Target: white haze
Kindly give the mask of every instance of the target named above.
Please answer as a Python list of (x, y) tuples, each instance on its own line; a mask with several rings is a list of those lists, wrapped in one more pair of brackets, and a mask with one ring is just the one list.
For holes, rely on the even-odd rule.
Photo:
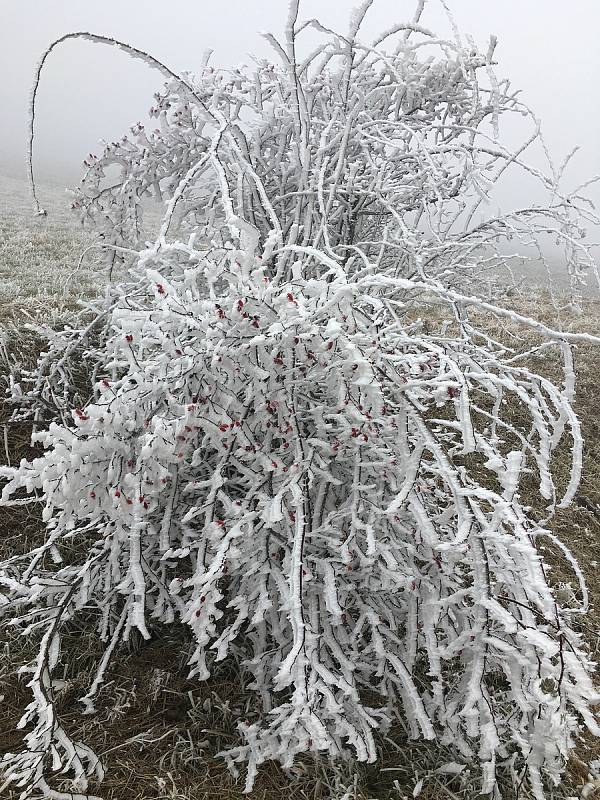
[[(35, 67), (46, 46), (64, 33), (83, 30), (113, 36), (145, 50), (178, 71), (197, 69), (205, 49), (214, 49), (213, 64), (232, 66), (273, 53), (259, 31), (282, 32), (287, 14), (287, 0), (170, 0), (99, 0), (47, 2), (40, 0), (0, 0), (0, 100), (2, 131), (0, 138), (0, 174), (25, 177), (27, 105)], [(559, 163), (576, 144), (582, 147), (569, 170), (568, 188), (600, 172), (600, 116), (597, 87), (600, 76), (600, 49), (597, 45), (600, 10), (595, 0), (504, 0), (456, 0), (450, 3), (459, 28), (485, 49), (490, 33), (498, 35), (497, 72), (523, 90), (522, 98), (539, 114), (550, 150)], [(99, 140), (119, 138), (136, 120), (145, 121), (154, 91), (162, 85), (162, 76), (117, 50), (87, 42), (69, 41), (49, 57), (40, 86), (35, 161), (38, 176), (50, 184), (73, 185), (81, 173), (81, 163), (88, 153), (100, 150)], [(371, 37), (394, 22), (411, 19), (416, 4), (407, 0), (375, 0), (366, 20), (362, 37)], [(301, 18), (318, 17), (326, 24), (344, 32), (354, 0), (301, 0)], [(531, 199), (532, 186), (520, 180), (507, 180), (493, 199), (505, 207)], [(450, 35), (449, 24), (440, 0), (428, 0), (422, 21), (426, 26)], [(501, 133), (514, 143), (523, 132), (511, 121)], [(530, 156), (542, 167), (542, 154), (533, 152)], [(592, 188), (591, 195), (600, 201), (600, 191)]]

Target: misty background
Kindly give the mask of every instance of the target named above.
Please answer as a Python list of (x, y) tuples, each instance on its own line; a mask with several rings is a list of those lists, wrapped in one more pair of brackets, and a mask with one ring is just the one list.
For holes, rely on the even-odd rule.
[[(279, 36), (283, 32), (288, 6), (287, 0), (94, 0), (0, 0), (0, 68), (4, 79), (0, 84), (1, 131), (0, 142), (0, 176), (26, 179), (27, 106), (36, 65), (49, 43), (68, 32), (85, 31), (111, 36), (149, 52), (176, 71), (197, 71), (205, 49), (213, 48), (213, 65), (235, 66), (250, 61), (251, 56), (275, 58), (272, 49), (259, 33), (268, 30)], [(600, 172), (600, 111), (599, 107), (600, 49), (597, 43), (600, 15), (597, 0), (453, 0), (448, 0), (461, 33), (471, 34), (484, 53), (491, 33), (498, 36), (496, 75), (510, 78), (514, 89), (522, 88), (522, 98), (543, 122), (542, 129), (552, 156), (560, 163), (576, 144), (581, 148), (568, 170), (565, 188), (570, 188)], [(116, 140), (136, 121), (146, 122), (154, 93), (164, 83), (160, 74), (112, 47), (70, 40), (50, 54), (40, 83), (34, 163), (39, 181), (65, 188), (78, 182), (86, 154), (100, 151), (99, 139)], [(370, 39), (393, 23), (411, 19), (416, 5), (412, 0), (375, 0), (362, 28), (362, 40)], [(345, 32), (355, 0), (301, 0), (300, 19), (318, 17), (324, 24)], [(536, 200), (522, 174), (504, 183), (493, 199), (504, 208)], [(441, 0), (428, 0), (421, 23), (441, 34), (452, 35)], [(500, 125), (503, 142), (514, 145), (526, 135), (512, 120)], [(543, 153), (530, 152), (529, 159), (537, 166), (543, 166)], [(600, 190), (592, 186), (588, 193), (600, 206)]]

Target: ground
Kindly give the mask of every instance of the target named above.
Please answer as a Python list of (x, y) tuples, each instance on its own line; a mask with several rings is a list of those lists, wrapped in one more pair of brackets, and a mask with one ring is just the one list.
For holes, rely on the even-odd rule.
[[(187, 654), (176, 629), (148, 643), (132, 642), (114, 667), (101, 694), (100, 713), (94, 718), (79, 718), (77, 699), (100, 651), (97, 643), (75, 628), (64, 647), (70, 667), (65, 667), (66, 684), (60, 699), (61, 714), (68, 728), (92, 745), (102, 757), (108, 772), (100, 793), (107, 800), (242, 798), (243, 781), (233, 781), (222, 761), (211, 756), (236, 739), (235, 720), (253, 698), (240, 689), (239, 676), (226, 666), (205, 685), (185, 680)], [(0, 177), (0, 349), (10, 357), (31, 358), (36, 334), (23, 326), (34, 321), (61, 322), (82, 298), (92, 295), (101, 283), (91, 251), (79, 267), (79, 256), (91, 241), (68, 216), (69, 199), (55, 189), (43, 188), (42, 201), (50, 211), (49, 217), (35, 217), (23, 182)], [(437, 768), (452, 760), (450, 753), (406, 741), (394, 730), (381, 744), (384, 755), (381, 764), (357, 770), (350, 765), (335, 774), (324, 764), (308, 760), (289, 774), (271, 764), (262, 769), (252, 798), (261, 798), (361, 798), (410, 798), (417, 783), (424, 778), (421, 798), (471, 798), (477, 796), (467, 769), (458, 779)], [(578, 380), (576, 410), (582, 422), (586, 444), (583, 482), (573, 505), (557, 514), (552, 529), (575, 553), (585, 574), (591, 594), (592, 610), (582, 624), (593, 657), (600, 658), (600, 461), (600, 350), (591, 346), (579, 346), (575, 355)], [(0, 754), (19, 746), (20, 734), (14, 729), (29, 693), (11, 667), (26, 652), (27, 644), (14, 638), (0, 657), (0, 693), (4, 694), (0, 724)], [(0, 557), (23, 547), (41, 533), (36, 513), (23, 508), (0, 511)], [(600, 758), (600, 743), (585, 737), (578, 745), (563, 786), (556, 790), (555, 798), (577, 797), (589, 773), (589, 764)], [(13, 462), (31, 453), (27, 427), (8, 422), (10, 408), (0, 404), (0, 425), (6, 434), (0, 438), (0, 458)], [(563, 314), (560, 323), (571, 329), (600, 333), (600, 299), (588, 296), (579, 315)], [(514, 300), (521, 311), (556, 324), (557, 312), (546, 293), (531, 289)], [(574, 580), (559, 554), (548, 547), (547, 558), (555, 567), (555, 581), (568, 583)], [(522, 338), (523, 334), (507, 323), (494, 328), (495, 335)], [(537, 365), (550, 376), (557, 377), (558, 362), (549, 356)], [(558, 474), (568, 468), (566, 455), (559, 454), (555, 468)], [(536, 508), (537, 498), (533, 490), (528, 502)]]

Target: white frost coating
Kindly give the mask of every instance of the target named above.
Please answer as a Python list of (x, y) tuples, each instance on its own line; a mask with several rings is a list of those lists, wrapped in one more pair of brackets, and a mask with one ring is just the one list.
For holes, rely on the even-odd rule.
[[(248, 791), (262, 762), (274, 758), (288, 769), (299, 754), (314, 751), (372, 761), (377, 758), (376, 732), (398, 715), (409, 734), (452, 744), (458, 761), (480, 766), (480, 791), (490, 792), (506, 752), (516, 753), (515, 783), (527, 778), (535, 797), (542, 798), (544, 781), (558, 782), (580, 719), (597, 734), (590, 659), (571, 621), (589, 605), (581, 570), (565, 546), (556, 541), (579, 584), (565, 603), (550, 585), (538, 547), (556, 507), (573, 499), (581, 473), (582, 436), (572, 406), (575, 384), (572, 344), (600, 344), (598, 336), (560, 331), (511, 310), (495, 271), (507, 273), (515, 241), (541, 248), (550, 233), (557, 237), (574, 284), (593, 262), (580, 223), (594, 219), (585, 202), (524, 161), (525, 145), (513, 154), (485, 132), (508, 112), (521, 111), (540, 135), (535, 118), (493, 73), (492, 52), (438, 39), (421, 23), (423, 0), (408, 23), (392, 25), (369, 47), (359, 41), (368, 0), (353, 12), (346, 37), (310, 22), (323, 45), (297, 64), (300, 4), (293, 0), (282, 44), (269, 37), (281, 62), (230, 71), (204, 66), (200, 77), (179, 76), (149, 55), (111, 39), (81, 32), (60, 39), (82, 38), (120, 48), (162, 72), (168, 84), (155, 96), (153, 133), (141, 123), (90, 160), (74, 208), (102, 237), (103, 258), (115, 281), (70, 330), (52, 332), (36, 369), (12, 381), (17, 416), (35, 418), (43, 456), (2, 471), (4, 506), (22, 504), (21, 489), (42, 503), (48, 538), (39, 548), (0, 563), (0, 605), (4, 619), (42, 633), (38, 657), (27, 665), (33, 699), (24, 714), (25, 747), (2, 761), (8, 782), (49, 797), (67, 796), (52, 787), (52, 768), (71, 773), (78, 791), (102, 770), (90, 748), (72, 742), (57, 716), (55, 699), (61, 631), (84, 609), (99, 608), (98, 631), (106, 647), (83, 703), (89, 712), (118, 646), (134, 628), (149, 637), (155, 624), (184, 623), (191, 638), (190, 677), (206, 681), (216, 660), (230, 658), (249, 674), (258, 703), (226, 758), (230, 766), (247, 762)], [(548, 207), (526, 206), (499, 218), (481, 201), (507, 167), (523, 170), (549, 193)], [(564, 384), (557, 387), (529, 366), (528, 357), (554, 347), (563, 354)], [(553, 452), (572, 441), (572, 468), (565, 495), (559, 500), (553, 474)], [(525, 475), (536, 480), (549, 518), (539, 523), (518, 499)], [(164, 204), (163, 220), (155, 243), (146, 244), (143, 227), (144, 201), (151, 195)], [(538, 339), (522, 348), (489, 335), (489, 319)], [(80, 364), (84, 353), (92, 376), (92, 388), (81, 387)], [(103, 192), (103, 176), (117, 164), (121, 176)]]

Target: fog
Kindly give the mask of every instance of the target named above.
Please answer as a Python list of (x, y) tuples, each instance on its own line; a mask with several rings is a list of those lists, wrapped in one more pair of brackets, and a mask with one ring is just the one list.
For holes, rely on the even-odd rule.
[[(35, 68), (44, 49), (57, 37), (72, 31), (88, 31), (112, 36), (148, 51), (177, 71), (197, 69), (205, 49), (213, 48), (212, 63), (230, 66), (250, 61), (251, 54), (264, 57), (273, 53), (259, 31), (282, 32), (287, 12), (286, 0), (170, 0), (57, 0), (0, 0), (0, 101), (2, 129), (0, 140), (0, 174), (25, 177), (27, 104)], [(596, 0), (500, 0), (449, 0), (461, 32), (470, 33), (483, 49), (491, 32), (498, 36), (496, 72), (524, 90), (522, 96), (543, 122), (543, 130), (551, 152), (559, 162), (577, 144), (582, 148), (572, 166), (568, 184), (573, 185), (600, 171), (600, 116), (597, 87), (600, 76), (600, 49), (597, 45), (600, 11)], [(35, 161), (38, 176), (47, 182), (70, 186), (78, 180), (86, 153), (99, 151), (99, 139), (116, 139), (135, 121), (145, 121), (154, 91), (162, 85), (161, 75), (113, 48), (70, 40), (51, 54), (40, 85)], [(406, 0), (376, 0), (366, 19), (362, 38), (369, 38), (395, 21), (411, 19), (415, 4)], [(300, 18), (317, 16), (326, 24), (344, 31), (355, 0), (302, 0)], [(437, 31), (449, 33), (449, 24), (440, 0), (428, 0), (422, 22)], [(516, 202), (527, 187), (516, 181), (507, 188), (508, 198)], [(504, 129), (505, 138), (516, 137), (517, 131)]]

